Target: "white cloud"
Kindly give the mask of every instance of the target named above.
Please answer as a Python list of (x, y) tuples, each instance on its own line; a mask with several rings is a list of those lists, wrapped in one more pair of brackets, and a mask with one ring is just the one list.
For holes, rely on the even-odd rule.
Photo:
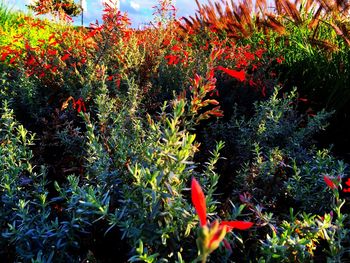
[(138, 10), (140, 9), (140, 4), (137, 3), (133, 1), (130, 1), (130, 5), (133, 9)]

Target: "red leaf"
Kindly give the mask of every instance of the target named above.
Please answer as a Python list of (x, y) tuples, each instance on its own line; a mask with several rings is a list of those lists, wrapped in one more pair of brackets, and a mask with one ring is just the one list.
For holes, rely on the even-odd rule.
[(218, 66), (217, 69), (220, 70), (224, 71), (224, 72), (233, 77), (237, 79), (242, 82), (245, 80), (245, 72), (243, 70), (239, 71), (234, 70), (225, 68), (221, 66)]
[(227, 226), (227, 231), (229, 232), (234, 229), (244, 230), (248, 229), (253, 226), (254, 223), (246, 221), (222, 221), (220, 224), (220, 226)]
[(199, 217), (201, 227), (206, 225), (206, 201), (205, 196), (198, 182), (195, 178), (192, 178), (191, 187), (191, 192), (192, 202), (194, 206)]

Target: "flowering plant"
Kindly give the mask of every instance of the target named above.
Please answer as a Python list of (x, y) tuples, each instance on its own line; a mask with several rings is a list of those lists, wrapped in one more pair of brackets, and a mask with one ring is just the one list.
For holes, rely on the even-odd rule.
[(196, 179), (192, 178), (191, 187), (191, 192), (192, 202), (194, 206), (199, 217), (200, 223), (199, 237), (197, 239), (197, 246), (199, 250), (202, 262), (206, 262), (208, 255), (218, 248), (222, 241), (227, 249), (231, 250), (230, 244), (224, 239), (227, 233), (231, 232), (234, 229), (245, 230), (250, 228), (253, 226), (253, 222), (241, 221), (220, 221), (216, 220), (208, 226), (207, 224), (206, 205), (206, 199), (201, 187)]

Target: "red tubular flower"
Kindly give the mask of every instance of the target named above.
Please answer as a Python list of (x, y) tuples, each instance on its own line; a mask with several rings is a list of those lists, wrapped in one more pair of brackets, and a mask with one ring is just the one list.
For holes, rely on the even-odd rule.
[(323, 178), (328, 187), (333, 190), (337, 188), (337, 186), (328, 176), (324, 175)]
[(280, 57), (276, 58), (276, 60), (278, 64), (282, 64), (284, 60), (284, 58), (283, 57)]
[(63, 61), (67, 60), (70, 56), (68, 53), (66, 54), (65, 55), (61, 57), (62, 62)]
[(239, 71), (234, 70), (222, 67), (223, 66), (218, 66), (217, 69), (220, 70), (224, 71), (224, 72), (233, 77), (237, 79), (242, 82), (245, 80), (245, 72), (243, 70)]
[(171, 43), (170, 40), (166, 39), (162, 41), (164, 42), (162, 44), (165, 46), (167, 46)]
[(34, 57), (33, 56), (29, 56), (27, 60), (27, 65), (33, 65), (36, 61)]
[(254, 225), (253, 224), (252, 222), (242, 221), (223, 221), (219, 224), (222, 226), (226, 226), (227, 228), (227, 232), (229, 232), (233, 230), (234, 229), (245, 230), (250, 228)]
[(15, 56), (11, 58), (9, 62), (10, 64), (14, 64), (16, 62), (17, 56)]
[(213, 109), (206, 112), (204, 113), (207, 115), (211, 115), (217, 117), (223, 117), (224, 115), (222, 110), (220, 110), (220, 106), (218, 106), (214, 108)]
[(178, 64), (180, 60), (179, 57), (178, 57), (175, 55), (169, 55), (165, 56), (165, 59), (169, 60), (168, 61), (168, 65), (176, 65)]
[(261, 59), (263, 54), (264, 54), (265, 51), (262, 49), (260, 49), (256, 51), (255, 54), (259, 59)]
[(10, 53), (11, 52), (5, 52), (1, 54), (0, 62), (1, 61), (5, 61)]
[[(48, 55), (53, 56), (57, 54), (57, 50), (51, 49), (50, 48), (47, 52)], [(63, 58), (62, 59), (63, 61)]]
[(191, 188), (191, 192), (192, 202), (194, 206), (199, 217), (201, 226), (200, 230), (200, 234), (197, 240), (197, 245), (200, 251), (201, 256), (204, 263), (208, 255), (220, 246), (221, 242), (223, 242), (225, 247), (230, 251), (232, 251), (231, 247), (228, 242), (224, 239), (226, 234), (234, 229), (245, 230), (253, 226), (253, 222), (237, 221), (222, 221), (220, 224), (218, 220), (216, 220), (209, 226), (207, 225), (206, 216), (206, 201), (205, 196), (197, 180), (192, 177)]
[(198, 182), (195, 178), (192, 178), (191, 187), (191, 194), (192, 202), (195, 208), (200, 220), (200, 224), (202, 227), (206, 225), (206, 201), (205, 196)]
[(245, 58), (245, 59), (250, 60), (250, 61), (255, 59), (255, 55), (249, 52), (245, 51), (243, 54)]
[(171, 49), (173, 51), (180, 51), (181, 49), (178, 45), (174, 45)]
[(77, 112), (80, 113), (81, 111), (86, 112), (86, 109), (85, 104), (82, 98), (80, 98), (76, 101), (75, 105), (77, 106)]
[(344, 187), (343, 192), (350, 192), (350, 179), (349, 177), (345, 183), (347, 188), (345, 188)]
[(212, 251), (216, 249), (224, 239), (225, 236), (227, 232), (227, 227), (225, 226), (223, 226), (216, 221), (215, 220), (211, 227), (214, 231), (213, 232), (211, 236), (210, 234), (210, 238), (209, 241), (207, 245), (207, 249), (212, 250)]
[(199, 85), (199, 81), (200, 83), (201, 77), (197, 74), (195, 74), (194, 81), (195, 86), (198, 87)]

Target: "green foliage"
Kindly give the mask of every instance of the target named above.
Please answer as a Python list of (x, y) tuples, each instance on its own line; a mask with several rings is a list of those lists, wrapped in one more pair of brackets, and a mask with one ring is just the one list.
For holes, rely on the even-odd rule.
[[(255, 104), (255, 114), (248, 120), (241, 119), (236, 122), (238, 133), (236, 138), (240, 156), (245, 156), (246, 160), (242, 170), (238, 174), (236, 180), (239, 191), (255, 192), (255, 197), (260, 199), (264, 205), (273, 206), (281, 202), (292, 202), (291, 205), (296, 205), (308, 212), (323, 212), (330, 208), (331, 203), (327, 202), (331, 196), (326, 190), (322, 175), (345, 177), (345, 166), (343, 162), (335, 160), (326, 150), (317, 152), (313, 149), (312, 140), (313, 135), (326, 127), (325, 121), (330, 114), (323, 111), (312, 117), (299, 117), (295, 109), (296, 93), (293, 92), (283, 98), (278, 98), (278, 89), (269, 100)], [(313, 194), (317, 192), (317, 197)]]
[(6, 5), (3, 0), (0, 3), (0, 26), (3, 27), (6, 25), (10, 25), (15, 23), (21, 16), (21, 13), (17, 12), (16, 12)]
[[(0, 254), (7, 262), (103, 262), (109, 256), (95, 247), (98, 242), (112, 250), (122, 244), (121, 254), (131, 262), (180, 262), (197, 260), (198, 254), (195, 247), (198, 219), (190, 201), (189, 185), (192, 177), (197, 178), (205, 191), (208, 220), (246, 218), (255, 223), (251, 231), (227, 233), (227, 241), (235, 247), (232, 252), (219, 248), (209, 256), (212, 262), (244, 261), (273, 262), (306, 262), (321, 259), (339, 263), (349, 255), (349, 224), (346, 202), (338, 188), (330, 189), (324, 181), (324, 175), (340, 182), (348, 176), (348, 165), (332, 156), (331, 150), (317, 150), (315, 136), (326, 128), (331, 114), (323, 110), (314, 115), (303, 113), (305, 100), (293, 89), (283, 95), (280, 88), (272, 89), (280, 81), (298, 87), (299, 94), (307, 94), (312, 108), (325, 93), (327, 106), (345, 107), (347, 90), (348, 49), (322, 20), (317, 31), (321, 40), (331, 40), (338, 50), (323, 49), (311, 39), (312, 31), (307, 26), (313, 17), (303, 17), (306, 23), (299, 26), (286, 18), (282, 18), (287, 35), (264, 34), (256, 27), (251, 38), (236, 42), (227, 39), (227, 32), (217, 34), (211, 27), (198, 34), (182, 36), (173, 20), (168, 17), (171, 1), (160, 1), (158, 21), (166, 23), (140, 31), (128, 28), (129, 19), (112, 7), (106, 14), (103, 25), (96, 25), (88, 30), (48, 22), (9, 12), (5, 5), (0, 5), (0, 112), (0, 230)], [(223, 118), (213, 122), (213, 116)], [(31, 129), (37, 133), (35, 141)], [(112, 235), (113, 242), (105, 241)]]
[[(307, 262), (316, 259), (315, 254), (319, 252), (321, 242), (327, 242), (326, 254), (327, 261), (334, 262), (342, 262), (348, 253), (343, 246), (347, 244), (346, 236), (349, 232), (345, 225), (347, 216), (341, 212), (341, 210), (345, 202), (337, 197), (335, 197), (336, 201), (332, 203), (332, 211), (321, 216), (314, 214), (303, 213), (294, 215), (294, 210), (290, 207), (290, 215), (288, 220), (283, 220), (277, 230), (272, 231), (272, 236), (268, 234), (266, 240), (262, 242), (261, 250), (264, 255), (264, 259), (268, 262)], [(334, 190), (336, 195), (338, 190)]]
[(136, 252), (139, 254), (134, 256), (129, 259), (129, 262), (142, 262), (151, 263), (155, 262), (156, 259), (159, 254), (157, 253), (150, 255), (148, 255), (147, 247), (146, 249), (145, 247), (144, 249), (142, 240), (139, 240), (139, 246), (140, 247), (136, 248)]
[(278, 232), (272, 232), (272, 236), (268, 235), (266, 241), (263, 242), (261, 248), (267, 262), (307, 262), (312, 260), (317, 246), (321, 239), (329, 239), (329, 235), (333, 230), (332, 219), (329, 214), (325, 214), (323, 221), (319, 216), (304, 213), (299, 215), (293, 215), (293, 209), (290, 209), (291, 214), (288, 220), (281, 223)]
[[(174, 100), (171, 105), (165, 104), (156, 122), (151, 116), (147, 115), (147, 122), (142, 120), (142, 110), (139, 105), (141, 99), (135, 82), (129, 81), (128, 94), (124, 98), (124, 103), (118, 106), (119, 100), (114, 99), (104, 84), (96, 93), (95, 101), (96, 107), (96, 120), (94, 125), (85, 114), (87, 125), (87, 152), (86, 175), (83, 183), (70, 184), (67, 190), (80, 188), (80, 199), (87, 185), (94, 189), (94, 200), (114, 201), (109, 203), (110, 207), (117, 207), (116, 211), (109, 211), (107, 217), (111, 225), (109, 230), (118, 225), (132, 247), (142, 240), (149, 248), (150, 252), (158, 251), (160, 257), (167, 258), (170, 252), (185, 249), (184, 242), (190, 242), (190, 234), (195, 224), (194, 214), (189, 212), (193, 210), (186, 197), (184, 190), (190, 179), (196, 173), (194, 170), (196, 166), (193, 162), (193, 157), (196, 151), (195, 135), (188, 133), (187, 107), (185, 100)], [(214, 171), (214, 167), (219, 157), (219, 150), (224, 146), (219, 143), (212, 158), (202, 173), (201, 180), (207, 187), (209, 211), (214, 211), (215, 207), (212, 196), (219, 177)], [(91, 205), (89, 211), (91, 213), (104, 210), (102, 204), (100, 207)], [(80, 207), (76, 202), (71, 207)], [(100, 214), (101, 218), (107, 214)]]
[[(293, 197), (304, 211), (315, 211), (313, 212), (327, 211), (331, 205), (330, 201), (332, 196), (328, 190), (324, 188), (325, 184), (323, 178), (324, 175), (334, 178), (343, 178), (347, 176), (347, 165), (345, 165), (343, 161), (337, 160), (331, 156), (328, 150), (319, 150), (312, 156), (300, 164), (293, 161), (292, 166), (293, 171), (291, 176), (285, 184), (288, 194)], [(317, 192), (317, 198), (313, 195)]]
[(248, 120), (240, 119), (236, 121), (236, 125), (239, 130), (238, 136), (236, 140), (240, 148), (242, 154), (245, 152), (249, 154), (255, 150), (257, 146), (263, 149), (272, 149), (274, 148), (285, 149), (287, 153), (299, 160), (303, 159), (307, 150), (312, 144), (312, 136), (327, 127), (325, 121), (331, 114), (324, 111), (319, 112), (316, 116), (301, 116), (297, 112), (296, 107), (298, 100), (297, 94), (295, 90), (288, 94), (282, 95), (284, 97), (279, 97), (279, 89), (277, 88), (272, 96), (266, 101), (260, 102), (255, 104), (255, 115)]
[(0, 209), (0, 224), (2, 235), (0, 246), (1, 254), (11, 256), (11, 245), (15, 248), (14, 260), (18, 260), (27, 262), (36, 257), (40, 258), (43, 262), (52, 262), (53, 256), (57, 259), (73, 259), (67, 250), (78, 246), (73, 233), (72, 234), (73, 226), (68, 222), (60, 222), (57, 217), (53, 217), (52, 208), (48, 199), (46, 172), (43, 166), (38, 173), (33, 167), (30, 161), (33, 157), (33, 153), (29, 148), (34, 143), (34, 135), (28, 132), (22, 125), (18, 124), (14, 118), (13, 113), (9, 108), (8, 104), (5, 100), (1, 111), (0, 128), (0, 140), (1, 144), (0, 157), (0, 172), (1, 176), (0, 191), (2, 203)]

